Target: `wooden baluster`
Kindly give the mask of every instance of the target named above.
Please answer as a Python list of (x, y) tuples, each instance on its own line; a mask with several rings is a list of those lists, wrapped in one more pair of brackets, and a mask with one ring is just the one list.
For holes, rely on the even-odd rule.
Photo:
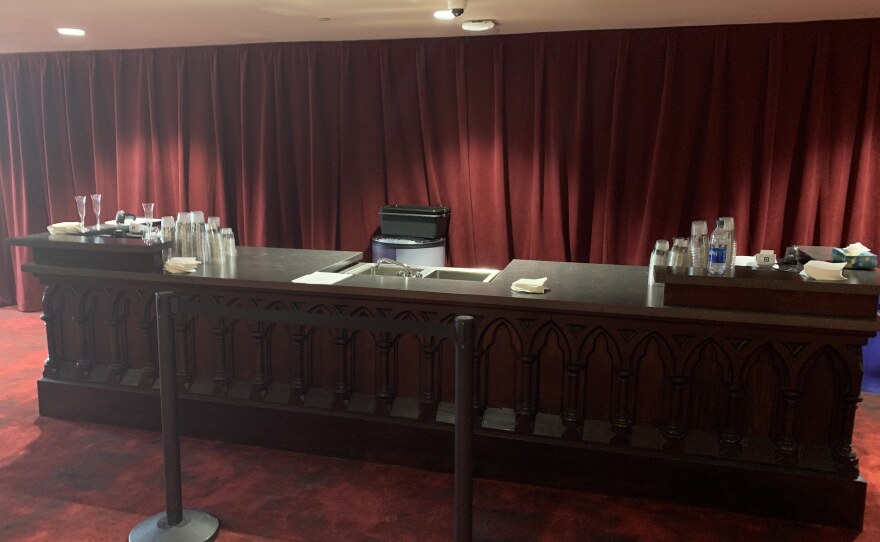
[(776, 443), (777, 457), (777, 462), (788, 465), (797, 465), (798, 461), (798, 444), (795, 438), (795, 427), (797, 415), (797, 405), (801, 392), (796, 389), (790, 388), (786, 388), (782, 390), (783, 402), (783, 433)]
[(854, 473), (858, 473), (858, 455), (853, 451), (852, 444), (852, 439), (854, 427), (855, 413), (858, 403), (862, 401), (861, 395), (857, 393), (845, 395), (841, 398), (842, 406), (838, 414), (841, 420), (841, 424), (840, 435), (834, 451), (834, 458), (841, 470)]
[(438, 347), (434, 344), (430, 342), (422, 345), (422, 354), (420, 362), (420, 386), (419, 419), (423, 421), (435, 421), (437, 410), (439, 402), (439, 364)]
[(140, 372), (138, 383), (138, 387), (152, 387), (154, 384), (158, 375), (158, 347), (156, 331), (154, 303), (152, 303), (152, 299), (148, 298), (142, 318), (138, 324), (139, 329), (145, 338), (146, 351), (144, 352), (145, 362)]
[(63, 361), (63, 344), (59, 314), (63, 309), (63, 297), (58, 295), (59, 290), (58, 286), (47, 286), (43, 292), (43, 311), (41, 318), (45, 324), (47, 340), (48, 355), (44, 361), (43, 378), (52, 378), (56, 376)]
[(520, 354), (518, 376), (516, 385), (515, 432), (525, 434), (531, 434), (534, 429), (534, 423), (537, 412), (537, 381), (535, 373), (537, 369), (535, 361), (537, 357), (534, 353)]
[(124, 292), (121, 292), (113, 304), (113, 312), (108, 324), (110, 331), (111, 360), (108, 368), (107, 379), (107, 383), (118, 383), (121, 379), (128, 367), (127, 319), (130, 305), (130, 301)]
[(264, 322), (258, 322), (256, 328), (252, 330), (251, 336), (257, 341), (260, 353), (255, 372), (251, 384), (250, 398), (253, 400), (261, 400), (265, 399), (269, 384), (270, 379), (271, 361), (271, 327)]
[(676, 374), (670, 376), (669, 381), (672, 387), (671, 399), (667, 421), (662, 429), (662, 433), (665, 440), (663, 448), (668, 450), (679, 451), (683, 450), (683, 442), (685, 434), (684, 425), (682, 420), (683, 414), (683, 403), (684, 387), (687, 380), (681, 375)]
[(563, 422), (567, 426), (575, 426), (583, 423), (584, 416), (583, 391), (584, 365), (575, 360), (565, 364), (563, 380), (562, 399), (563, 408), (561, 417)]
[(111, 360), (108, 368), (107, 379), (107, 383), (119, 383), (127, 365), (127, 342), (125, 339), (126, 330), (124, 318), (112, 318), (107, 322), (110, 329), (111, 349)]
[(629, 444), (631, 441), (633, 418), (632, 406), (630, 398), (634, 392), (632, 389), (634, 371), (629, 367), (623, 366), (621, 360), (621, 365), (616, 372), (614, 384), (616, 391), (613, 396), (613, 413), (611, 423), (611, 428), (615, 435), (611, 440), (618, 444)]
[(303, 404), (305, 396), (310, 387), (309, 373), (306, 369), (307, 365), (307, 341), (309, 337), (305, 331), (304, 327), (300, 327), (298, 331), (290, 334), (289, 337), (291, 348), (291, 364), (290, 389), (289, 404)]
[(396, 394), (396, 385), (394, 361), (392, 356), (395, 343), (385, 334), (377, 343), (377, 347), (379, 354), (379, 365), (377, 373), (375, 413), (385, 415), (390, 413)]
[(218, 356), (215, 363), (215, 371), (213, 379), (213, 386), (212, 393), (215, 395), (227, 395), (232, 377), (232, 372), (229, 366), (231, 362), (233, 353), (233, 340), (232, 335), (235, 323), (223, 318), (219, 318), (216, 324), (212, 326), (212, 334), (214, 335), (218, 352)]
[(95, 363), (94, 356), (94, 331), (93, 318), (95, 307), (95, 298), (86, 292), (83, 297), (78, 314), (73, 319), (78, 326), (80, 342), (80, 353), (75, 366), (75, 377), (79, 379), (87, 379)]
[(351, 337), (346, 330), (342, 330), (333, 340), (336, 352), (337, 372), (337, 381), (334, 391), (334, 399), (333, 408), (340, 410), (346, 410), (348, 405), (353, 388), (353, 377), (354, 369), (351, 357), (352, 355), (350, 347)]
[(474, 350), (474, 388), (473, 411), (476, 416), (481, 416), (487, 407), (488, 403), (488, 374), (487, 351), (482, 348), (476, 347)]
[(182, 313), (174, 313), (173, 320), (175, 344), (175, 353), (177, 365), (176, 375), (178, 387), (188, 391), (193, 381), (195, 357), (195, 344), (194, 329), (196, 316)]
[(738, 455), (742, 450), (740, 424), (740, 420), (742, 415), (741, 406), (742, 386), (734, 382), (728, 382), (726, 385), (727, 394), (722, 413), (722, 431), (720, 437), (720, 442), (722, 454), (727, 455)]

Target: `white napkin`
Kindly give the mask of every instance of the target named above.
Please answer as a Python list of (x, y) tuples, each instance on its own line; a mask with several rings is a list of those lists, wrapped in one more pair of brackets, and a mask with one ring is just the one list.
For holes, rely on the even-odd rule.
[(811, 260), (804, 265), (801, 275), (817, 280), (823, 281), (846, 280), (841, 271), (846, 264), (844, 262), (838, 263), (834, 263), (816, 260)]
[(201, 262), (195, 258), (191, 257), (172, 257), (167, 260), (164, 265), (164, 270), (170, 273), (176, 274), (193, 273)]
[(323, 284), (325, 285), (334, 284), (350, 277), (351, 275), (339, 273), (319, 272), (315, 272), (297, 278), (290, 281), (294, 283), (317, 284)]
[(532, 279), (522, 278), (512, 283), (511, 290), (515, 292), (542, 294), (549, 290), (545, 286), (548, 277), (542, 277), (544, 278)]
[(848, 256), (857, 256), (861, 254), (866, 252), (870, 252), (870, 249), (862, 244), (857, 242), (849, 245), (841, 250)]
[(51, 234), (58, 234), (81, 233), (82, 231), (80, 222), (61, 222), (47, 226), (47, 231)]

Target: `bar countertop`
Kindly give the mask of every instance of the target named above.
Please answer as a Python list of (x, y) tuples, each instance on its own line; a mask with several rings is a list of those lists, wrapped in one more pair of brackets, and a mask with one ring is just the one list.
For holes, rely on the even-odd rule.
[[(835, 328), (875, 332), (880, 326), (877, 319), (830, 318), (819, 315), (786, 315), (761, 312), (666, 306), (663, 300), (663, 284), (649, 282), (649, 268), (636, 266), (519, 260), (512, 260), (490, 283), (384, 276), (350, 275), (335, 285), (319, 285), (292, 283), (293, 279), (317, 271), (334, 272), (363, 259), (361, 252), (249, 247), (239, 247), (236, 258), (223, 264), (202, 265), (196, 272), (186, 275), (174, 275), (162, 272), (119, 271), (99, 269), (56, 268), (50, 265), (28, 264), (23, 268), (38, 275), (61, 275), (160, 283), (170, 288), (215, 288), (316, 294), (345, 297), (355, 296), (429, 302), (434, 304), (472, 306), (504, 306), (521, 310), (547, 310), (655, 318), (722, 321), (732, 324), (760, 322), (764, 325)], [(801, 292), (836, 292), (880, 296), (880, 281), (877, 271), (845, 271), (847, 283), (821, 283), (805, 280), (796, 273), (738, 268), (734, 277), (685, 277), (680, 280), (712, 281), (712, 283), (752, 287), (761, 286)], [(546, 294), (516, 293), (509, 288), (517, 279), (548, 277)], [(30, 243), (18, 239), (20, 245), (46, 244), (49, 239), (37, 239)]]

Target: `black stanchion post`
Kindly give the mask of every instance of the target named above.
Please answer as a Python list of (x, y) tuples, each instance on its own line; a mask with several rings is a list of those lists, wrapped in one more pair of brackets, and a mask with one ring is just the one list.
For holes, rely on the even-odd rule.
[(166, 520), (168, 525), (173, 527), (181, 523), (183, 519), (180, 450), (177, 417), (177, 391), (173, 316), (171, 304), (173, 300), (172, 294), (165, 292), (156, 294), (160, 389), (161, 420), (164, 460), (166, 504)]
[(473, 504), (473, 407), (474, 381), (473, 371), (474, 357), (474, 319), (470, 316), (460, 316), (455, 319), (456, 354), (455, 358), (455, 377), (454, 496), (454, 542), (472, 542)]
[(213, 539), (219, 531), (219, 523), (217, 519), (204, 511), (183, 509), (182, 502), (180, 447), (177, 420), (177, 391), (173, 315), (174, 311), (172, 304), (178, 299), (170, 292), (158, 292), (155, 297), (157, 317), (161, 415), (165, 474), (166, 510), (139, 523), (130, 533), (128, 542), (206, 542)]

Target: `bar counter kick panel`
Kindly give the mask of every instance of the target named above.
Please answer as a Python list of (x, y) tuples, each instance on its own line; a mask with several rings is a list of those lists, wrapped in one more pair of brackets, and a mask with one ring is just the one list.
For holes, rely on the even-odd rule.
[[(866, 490), (851, 443), (861, 381), (861, 346), (871, 333), (800, 327), (733, 324), (598, 312), (525, 308), (515, 303), (443, 303), (440, 296), (364, 296), (357, 288), (339, 293), (221, 288), (181, 279), (172, 287), (180, 295), (221, 305), (423, 322), (447, 322), (461, 313), (477, 318), (476, 382), (472, 408), (476, 417), (476, 474), (488, 477), (717, 506), (748, 512), (861, 528)], [(434, 338), (272, 324), (212, 316), (179, 315), (175, 327), (182, 434), (444, 471), (452, 468), (453, 356), (451, 341)], [(44, 267), (34, 269), (45, 283), (44, 310), (49, 354), (38, 386), (41, 415), (158, 430), (158, 419), (154, 292), (171, 289), (168, 284), (129, 279), (124, 272), (98, 279)]]

